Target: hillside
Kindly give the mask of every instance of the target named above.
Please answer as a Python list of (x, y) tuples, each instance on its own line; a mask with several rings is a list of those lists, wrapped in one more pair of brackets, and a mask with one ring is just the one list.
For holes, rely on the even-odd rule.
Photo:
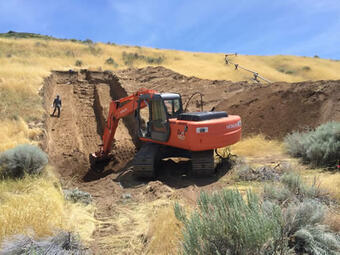
[[(210, 53), (188, 52), (173, 50), (154, 49), (145, 47), (117, 45), (113, 43), (94, 43), (90, 40), (81, 41), (75, 40), (58, 39), (48, 36), (26, 33), (6, 33), (0, 35), (0, 56), (3, 63), (16, 64), (22, 65), (28, 61), (35, 66), (42, 65), (46, 67), (46, 59), (54, 59), (48, 63), (48, 67), (56, 69), (65, 68), (76, 68), (76, 61), (79, 60), (78, 64), (85, 68), (98, 68), (116, 70), (132, 66), (137, 67), (143, 67), (149, 65), (161, 65), (170, 69), (188, 76), (195, 76), (200, 78), (239, 81), (244, 80), (248, 80), (252, 77), (247, 72), (241, 71), (234, 71), (234, 67), (230, 65), (226, 66), (224, 60), (224, 54), (218, 53)], [(339, 79), (340, 75), (337, 71), (340, 67), (340, 61), (307, 57), (285, 56), (281, 55), (273, 56), (258, 56), (242, 55), (242, 52), (236, 56), (231, 56), (232, 61), (255, 71), (272, 81), (279, 81), (296, 82), (306, 80)]]

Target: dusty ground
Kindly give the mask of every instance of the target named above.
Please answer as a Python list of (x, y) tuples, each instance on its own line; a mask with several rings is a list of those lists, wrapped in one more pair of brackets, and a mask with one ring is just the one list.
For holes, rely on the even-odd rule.
[[(261, 132), (272, 138), (280, 138), (285, 134), (293, 130), (316, 126), (328, 120), (340, 120), (340, 81), (329, 81), (294, 83), (276, 83), (269, 85), (246, 83), (248, 82), (233, 83), (226, 81), (213, 81), (184, 76), (162, 67), (149, 67), (141, 69), (128, 69), (114, 74), (102, 72), (55, 72), (46, 79), (42, 92), (47, 113), (52, 113), (51, 103), (56, 94), (61, 95), (63, 106), (60, 119), (46, 115), (46, 151), (59, 173), (64, 186), (76, 186), (80, 189), (91, 193), (98, 209), (96, 215), (98, 226), (90, 245), (96, 254), (120, 254), (143, 253), (147, 247), (150, 237), (146, 235), (152, 216), (157, 209), (168, 205), (178, 197), (193, 203), (199, 190), (219, 189), (229, 183), (222, 181), (225, 172), (207, 179), (191, 179), (185, 175), (190, 162), (176, 162), (169, 160), (163, 163), (162, 169), (157, 180), (140, 180), (135, 178), (130, 167), (130, 162), (138, 146), (136, 139), (136, 128), (133, 115), (120, 122), (117, 132), (114, 150), (114, 160), (99, 172), (89, 169), (88, 154), (98, 149), (110, 101), (127, 95), (142, 87), (154, 89), (163, 92), (181, 92), (184, 103), (193, 92), (200, 91), (204, 96), (204, 110), (210, 110), (213, 106), (220, 110), (225, 110), (230, 114), (241, 115), (244, 125), (244, 135)], [(200, 106), (199, 97), (195, 97), (189, 107), (191, 111), (198, 110)]]

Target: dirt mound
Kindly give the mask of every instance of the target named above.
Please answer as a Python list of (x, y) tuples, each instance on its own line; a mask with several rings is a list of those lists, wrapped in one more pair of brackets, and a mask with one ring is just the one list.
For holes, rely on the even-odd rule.
[(315, 127), (330, 120), (340, 121), (340, 81), (318, 81), (316, 82), (286, 83), (275, 83), (268, 85), (257, 85), (238, 92), (233, 97), (229, 97), (217, 105), (217, 109), (236, 113), (242, 117), (243, 127), (243, 134), (263, 133), (272, 138), (281, 138), (290, 132), (297, 130), (302, 130)]
[(143, 192), (144, 195), (148, 197), (155, 198), (170, 197), (173, 192), (173, 190), (169, 187), (166, 185), (165, 185), (160, 181), (151, 181), (153, 182), (149, 182), (147, 186), (145, 188)]
[[(134, 92), (137, 88), (144, 88), (153, 89), (159, 92), (172, 92), (181, 94), (184, 106), (191, 95), (195, 92), (199, 92), (203, 94), (203, 109), (207, 111), (214, 107), (231, 93), (241, 90), (252, 85), (253, 84), (246, 82), (233, 83), (230, 81), (201, 79), (194, 77), (188, 77), (170, 70), (163, 67), (147, 67), (139, 69), (132, 68), (116, 72), (116, 74), (122, 86), (130, 93)], [(193, 99), (188, 107), (189, 110), (195, 111), (200, 110), (200, 98), (198, 96), (193, 98)]]

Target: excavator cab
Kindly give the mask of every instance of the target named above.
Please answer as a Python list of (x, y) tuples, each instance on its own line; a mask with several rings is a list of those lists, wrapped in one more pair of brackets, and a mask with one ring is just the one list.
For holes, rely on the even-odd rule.
[(152, 96), (148, 94), (141, 95), (138, 102), (137, 116), (139, 128), (139, 137), (152, 139), (157, 141), (164, 142), (168, 141), (170, 133), (169, 119), (173, 118), (177, 118), (183, 111), (181, 97), (179, 94), (171, 93), (163, 93), (161, 94), (153, 94)]

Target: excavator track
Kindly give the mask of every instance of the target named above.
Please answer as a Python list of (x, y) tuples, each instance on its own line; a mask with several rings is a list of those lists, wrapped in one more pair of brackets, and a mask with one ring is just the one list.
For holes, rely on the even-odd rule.
[(157, 166), (160, 161), (160, 149), (161, 145), (153, 143), (144, 143), (141, 148), (136, 154), (133, 160), (133, 166), (135, 174), (140, 177), (153, 178), (155, 175), (155, 170)]
[(204, 177), (213, 176), (215, 172), (214, 159), (214, 151), (212, 150), (208, 150), (206, 151), (202, 151), (194, 152), (194, 150), (191, 154), (192, 168), (191, 173), (193, 176), (200, 177)]

